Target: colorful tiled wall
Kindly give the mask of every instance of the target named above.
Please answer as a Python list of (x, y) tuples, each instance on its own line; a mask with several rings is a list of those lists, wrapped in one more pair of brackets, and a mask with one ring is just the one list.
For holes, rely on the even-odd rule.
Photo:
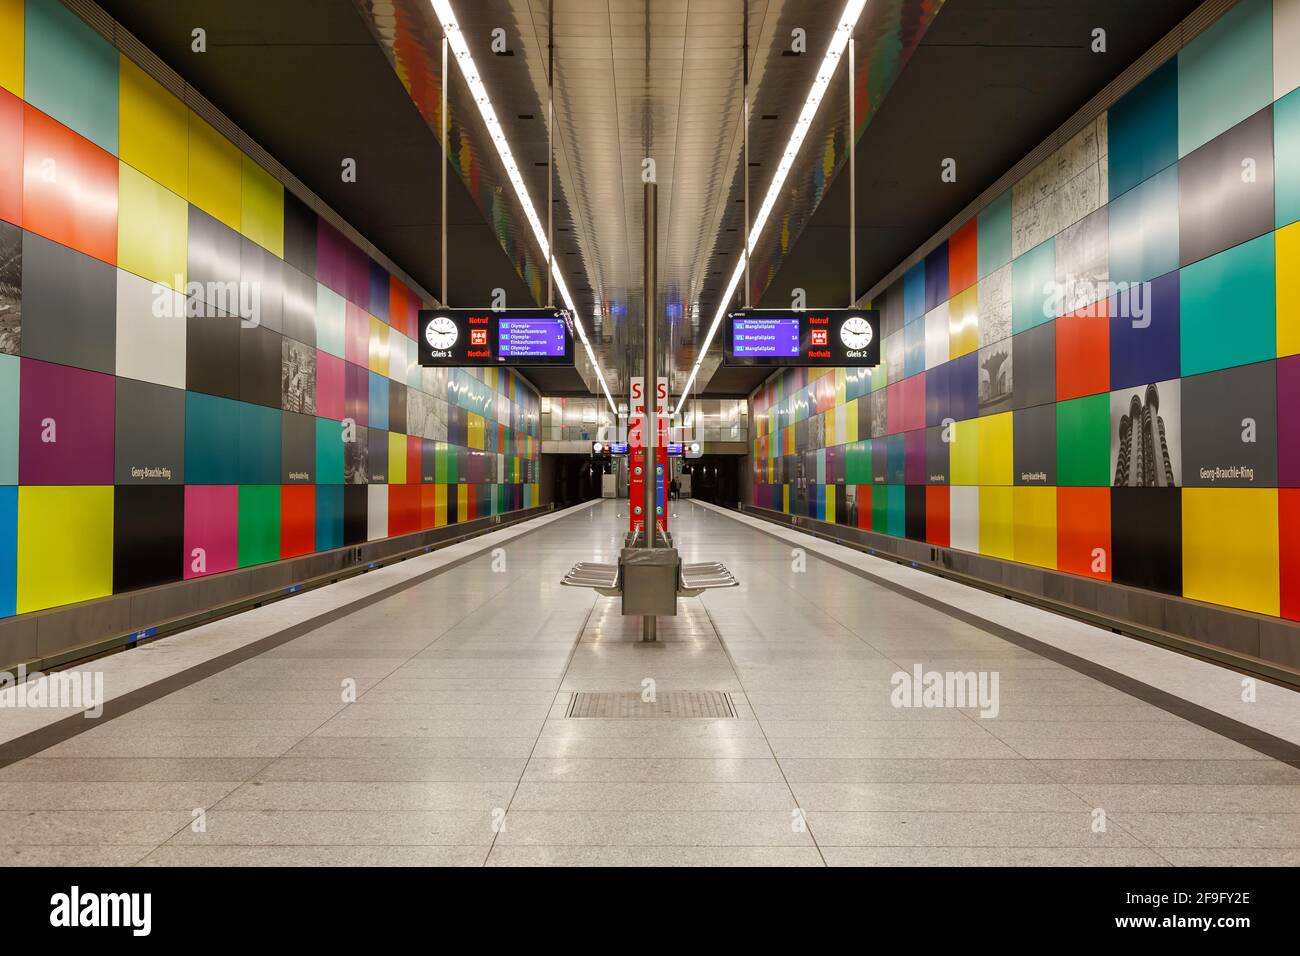
[(535, 506), (540, 399), (527, 383), (507, 370), (422, 369), (415, 354), (417, 295), (309, 209), (246, 155), (55, 0), (0, 0), (0, 615), (13, 615)]
[(883, 361), (876, 370), (784, 370), (752, 395), (755, 505), (1273, 616), (1300, 619), (1300, 59), (1300, 1), (1244, 0), (915, 266), (872, 303), (882, 312)]

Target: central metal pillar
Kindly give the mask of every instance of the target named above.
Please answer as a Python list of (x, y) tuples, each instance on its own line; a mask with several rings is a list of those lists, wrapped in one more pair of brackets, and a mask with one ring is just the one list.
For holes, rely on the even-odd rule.
[[(643, 372), (645, 413), (644, 417), (645, 479), (643, 486), (643, 512), (645, 516), (643, 548), (653, 549), (656, 545), (657, 529), (657, 445), (658, 441), (656, 335), (657, 301), (657, 184), (652, 181), (645, 183), (644, 202), (644, 336), (645, 342)], [(648, 642), (656, 641), (656, 619), (654, 615), (642, 615), (642, 640)]]

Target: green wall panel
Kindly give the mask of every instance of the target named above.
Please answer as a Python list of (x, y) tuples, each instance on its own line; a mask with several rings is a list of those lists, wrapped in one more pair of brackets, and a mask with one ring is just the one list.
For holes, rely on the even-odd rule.
[(280, 500), (281, 490), (279, 485), (240, 485), (239, 490), (238, 551), (238, 567), (244, 567), (280, 560)]
[(1057, 485), (1062, 486), (1107, 486), (1111, 483), (1109, 474), (1110, 448), (1109, 393), (1103, 393), (1057, 404), (1056, 440), (1057, 444)]

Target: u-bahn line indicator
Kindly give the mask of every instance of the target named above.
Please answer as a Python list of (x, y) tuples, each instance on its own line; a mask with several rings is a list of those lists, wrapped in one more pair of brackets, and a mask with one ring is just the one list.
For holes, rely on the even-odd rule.
[(420, 309), (418, 331), (418, 355), (421, 366), (495, 366), (518, 367), (543, 366), (575, 366), (573, 318), (567, 310), (548, 308), (496, 310), (486, 309)]
[(727, 314), (726, 319), (723, 360), (727, 366), (772, 367), (874, 367), (880, 364), (880, 320), (878, 310), (859, 309), (793, 310), (743, 309)]

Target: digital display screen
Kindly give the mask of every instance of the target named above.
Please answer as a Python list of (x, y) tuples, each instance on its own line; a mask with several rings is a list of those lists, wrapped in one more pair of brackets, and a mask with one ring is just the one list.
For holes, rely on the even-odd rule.
[(795, 357), (800, 354), (801, 332), (801, 323), (798, 317), (781, 318), (737, 318), (733, 324), (733, 354), (742, 357)]
[(534, 308), (525, 310), (459, 309), (428, 309), (419, 311), (418, 347), (420, 365), (441, 367), (574, 365), (572, 316), (564, 310)]
[(523, 358), (564, 358), (567, 354), (568, 335), (564, 319), (552, 317), (502, 318), (497, 324), (498, 336), (498, 357), (502, 359)]
[(867, 309), (810, 309), (802, 311), (746, 309), (731, 313), (726, 317), (723, 365), (757, 367), (873, 367), (879, 365), (881, 332), (879, 311)]

